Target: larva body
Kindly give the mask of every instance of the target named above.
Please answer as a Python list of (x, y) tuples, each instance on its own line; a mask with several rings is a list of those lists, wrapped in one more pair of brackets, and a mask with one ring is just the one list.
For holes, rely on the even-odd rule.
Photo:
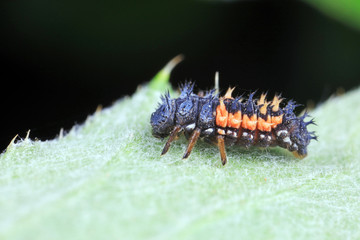
[(186, 83), (181, 87), (181, 93), (179, 98), (171, 99), (169, 93), (162, 96), (161, 102), (156, 110), (151, 116), (152, 133), (156, 137), (162, 138), (170, 136), (163, 150), (162, 155), (167, 152), (171, 143), (179, 133), (184, 132), (185, 136), (189, 139), (189, 144), (183, 158), (187, 158), (190, 154), (192, 149), (199, 137), (217, 144), (219, 148), (222, 162), (225, 166), (226, 158), (225, 145), (236, 145), (248, 148), (249, 146), (268, 147), (280, 146), (287, 149), (293, 153), (297, 158), (304, 158), (307, 154), (307, 147), (311, 139), (317, 139), (313, 132), (308, 132), (307, 126), (314, 123), (313, 119), (305, 123), (304, 119), (309, 115), (305, 114), (299, 118), (293, 112), (297, 105), (291, 99), (284, 108), (279, 107), (282, 100), (279, 96), (275, 96), (272, 101), (267, 102), (265, 93), (261, 95), (260, 99), (254, 99), (254, 93), (251, 93), (246, 101), (240, 97), (233, 98), (232, 93), (233, 89), (229, 89), (224, 97), (219, 97), (215, 94), (215, 90), (211, 90), (204, 96), (199, 96), (193, 93), (194, 84)]

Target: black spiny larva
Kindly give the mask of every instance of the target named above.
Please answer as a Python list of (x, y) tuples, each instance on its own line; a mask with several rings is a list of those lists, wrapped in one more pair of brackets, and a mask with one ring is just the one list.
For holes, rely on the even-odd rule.
[(310, 124), (315, 124), (313, 119), (307, 122), (303, 120), (310, 115), (306, 113), (299, 117), (294, 114), (294, 110), (298, 105), (294, 101), (290, 100), (284, 108), (280, 108), (280, 104), (284, 99), (279, 96), (275, 95), (272, 101), (266, 101), (266, 94), (261, 94), (260, 99), (254, 99), (255, 92), (251, 93), (246, 101), (241, 97), (232, 98), (232, 92), (234, 89), (229, 88), (225, 95), (220, 97), (215, 93), (215, 89), (209, 91), (204, 96), (200, 96), (193, 93), (194, 83), (187, 82), (181, 86), (181, 93), (179, 97), (175, 99), (171, 98), (169, 92), (161, 97), (161, 101), (156, 111), (152, 113), (151, 118), (152, 132), (155, 137), (163, 138), (169, 136), (161, 155), (166, 153), (169, 149), (171, 142), (174, 141), (179, 133), (183, 132), (189, 141), (186, 151), (183, 158), (187, 158), (199, 137), (210, 141), (216, 143), (219, 148), (222, 164), (225, 165), (227, 161), (225, 149), (225, 145), (235, 145), (242, 146), (247, 148), (251, 146), (268, 147), (280, 146), (289, 150), (298, 158), (304, 158), (307, 154), (307, 147), (312, 139), (317, 139), (314, 132), (309, 132), (306, 127)]

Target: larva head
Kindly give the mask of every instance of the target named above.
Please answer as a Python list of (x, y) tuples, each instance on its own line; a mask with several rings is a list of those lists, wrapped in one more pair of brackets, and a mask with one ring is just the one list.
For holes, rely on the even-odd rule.
[(152, 132), (155, 137), (163, 138), (169, 135), (171, 131), (174, 126), (175, 112), (175, 101), (171, 99), (170, 98), (169, 93), (168, 93), (161, 97), (161, 102), (155, 112), (152, 113), (150, 121), (152, 128)]
[(309, 132), (306, 127), (310, 124), (315, 124), (313, 120), (308, 121), (310, 122), (305, 122), (303, 119), (309, 115), (306, 112), (304, 115), (293, 120), (292, 123), (293, 125), (290, 130), (290, 139), (292, 143), (292, 147), (294, 147), (293, 152), (294, 156), (301, 159), (307, 156), (307, 147), (312, 139), (317, 140), (317, 137), (314, 132)]

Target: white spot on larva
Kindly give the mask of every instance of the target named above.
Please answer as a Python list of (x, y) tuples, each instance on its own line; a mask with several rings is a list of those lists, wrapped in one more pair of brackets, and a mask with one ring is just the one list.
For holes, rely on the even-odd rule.
[(250, 139), (253, 139), (253, 135), (251, 133), (250, 135)]
[(218, 129), (218, 134), (223, 135), (225, 135), (225, 130), (221, 129)]
[(205, 130), (204, 133), (209, 134), (213, 133), (214, 129), (213, 128), (209, 128)]
[(283, 139), (283, 142), (291, 144), (292, 143), (289, 137), (287, 137)]
[(226, 134), (228, 135), (232, 135), (233, 133), (233, 131), (231, 130), (227, 130)]
[(237, 131), (234, 131), (229, 129), (226, 131), (226, 135), (230, 137), (237, 138)]
[(245, 137), (249, 134), (247, 132), (243, 132), (242, 136)]
[(288, 133), (288, 131), (286, 130), (281, 130), (277, 132), (277, 136), (280, 136), (283, 132), (286, 136)]
[(265, 138), (265, 135), (264, 134), (260, 134), (260, 138), (263, 139)]
[(188, 125), (184, 128), (188, 131), (194, 130), (195, 126), (195, 123), (193, 123)]
[(268, 141), (271, 141), (272, 139), (272, 137), (271, 136), (267, 136)]

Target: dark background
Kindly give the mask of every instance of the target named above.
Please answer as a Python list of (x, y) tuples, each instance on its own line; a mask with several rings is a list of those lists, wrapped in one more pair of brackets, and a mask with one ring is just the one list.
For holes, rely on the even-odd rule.
[(259, 89), (271, 93), (282, 92), (284, 97), (292, 98), (305, 105), (311, 102), (319, 104), (339, 89), (349, 90), (359, 85), (360, 75), (360, 32), (329, 18), (302, 2), (296, 1), (241, 1), (231, 2), (187, 1), (134, 1), (129, 3), (122, 1), (105, 1), (93, 3), (83, 1), (7, 0), (1, 4), (0, 13), (1, 48), (0, 53), (1, 104), (2, 105), (0, 151), (4, 149), (17, 133), (24, 139), (27, 130), (31, 129), (30, 137), (45, 140), (57, 136), (61, 127), (68, 131), (75, 123), (81, 123), (101, 104), (106, 107), (119, 98), (133, 93), (138, 85), (149, 80), (175, 55), (182, 53), (187, 57), (172, 73), (171, 83), (175, 86), (186, 79), (196, 80), (197, 88), (205, 89), (212, 87), (215, 71), (220, 71), (220, 87), (238, 86), (237, 92)]

